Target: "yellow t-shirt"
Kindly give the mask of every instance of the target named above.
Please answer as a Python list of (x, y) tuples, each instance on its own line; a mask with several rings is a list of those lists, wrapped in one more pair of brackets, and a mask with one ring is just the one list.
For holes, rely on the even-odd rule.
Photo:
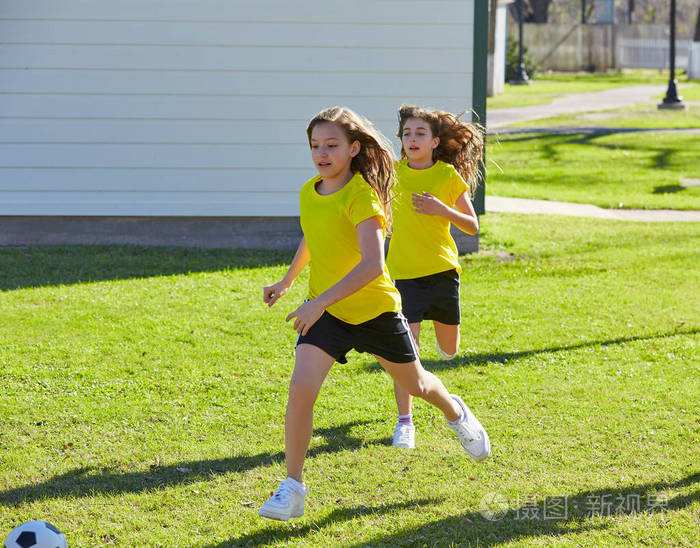
[[(310, 265), (309, 298), (315, 298), (348, 274), (362, 259), (356, 228), (359, 223), (372, 217), (379, 217), (383, 225), (386, 221), (380, 199), (359, 172), (343, 187), (330, 195), (320, 195), (316, 189), (316, 184), (322, 179), (319, 175), (303, 184), (300, 195), (300, 223), (311, 257)], [(401, 300), (385, 266), (384, 273), (356, 292), (328, 307), (327, 311), (342, 321), (352, 324), (362, 323), (386, 312), (400, 312)]]
[(453, 269), (461, 272), (456, 245), (450, 233), (450, 222), (446, 217), (416, 213), (412, 201), (412, 193), (428, 192), (452, 208), (458, 197), (468, 190), (467, 184), (452, 165), (439, 161), (429, 168), (417, 170), (409, 167), (407, 160), (401, 160), (396, 165), (398, 183), (392, 204), (393, 228), (387, 259), (387, 266), (393, 279), (409, 279), (421, 277)]

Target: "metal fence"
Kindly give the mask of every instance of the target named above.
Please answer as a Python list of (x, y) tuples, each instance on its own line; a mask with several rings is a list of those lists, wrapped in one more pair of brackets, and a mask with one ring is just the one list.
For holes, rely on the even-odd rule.
[[(643, 26), (617, 26), (616, 59), (617, 68), (668, 68), (670, 59), (669, 29), (667, 25), (647, 25)], [(688, 65), (691, 40), (680, 40), (676, 39), (676, 66), (684, 70)]]
[[(524, 25), (524, 44), (535, 62), (541, 70), (603, 70), (619, 68), (639, 68), (666, 69), (669, 65), (669, 30), (667, 25), (560, 25), (528, 23)], [(687, 39), (676, 40), (676, 68), (686, 69), (688, 65), (691, 41)], [(510, 39), (517, 40), (517, 27), (510, 25)]]

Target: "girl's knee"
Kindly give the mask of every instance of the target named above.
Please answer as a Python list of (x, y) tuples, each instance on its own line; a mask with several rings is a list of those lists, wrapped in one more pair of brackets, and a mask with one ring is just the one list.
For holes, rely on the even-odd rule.
[(424, 400), (428, 392), (428, 387), (426, 382), (422, 379), (418, 378), (411, 382), (407, 383), (407, 386), (404, 387), (412, 396), (420, 398)]
[(418, 360), (409, 364), (394, 365), (390, 367), (385, 366), (386, 371), (390, 374), (396, 384), (397, 384), (412, 396), (418, 397), (424, 399), (430, 390), (431, 380), (431, 374), (424, 370)]
[(292, 376), (289, 386), (289, 399), (315, 400), (318, 394), (320, 388), (316, 383), (312, 383), (302, 378), (297, 378), (296, 376)]
[(426, 399), (428, 392), (427, 386), (423, 383), (419, 383), (416, 387), (415, 393), (411, 395), (423, 399)]

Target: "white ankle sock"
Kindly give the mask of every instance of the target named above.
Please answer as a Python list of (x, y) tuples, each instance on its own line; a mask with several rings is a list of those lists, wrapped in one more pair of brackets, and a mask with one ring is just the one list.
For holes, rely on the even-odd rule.
[(442, 359), (449, 360), (453, 358), (457, 355), (457, 352), (450, 354), (446, 353), (440, 346), (439, 343), (436, 343), (436, 349), (438, 354), (439, 354)]
[(305, 494), (307, 490), (306, 486), (302, 483), (298, 481), (293, 478), (288, 476), (287, 479), (288, 482), (291, 483), (292, 487), (299, 492)]
[(399, 424), (408, 425), (413, 425), (412, 417), (413, 417), (412, 413), (410, 413), (406, 415), (398, 415), (398, 419), (397, 423)]
[(456, 425), (457, 424), (463, 420), (465, 416), (464, 411), (460, 408), (459, 413), (460, 411), (460, 414), (458, 418), (453, 421), (448, 421), (448, 423), (452, 425)]

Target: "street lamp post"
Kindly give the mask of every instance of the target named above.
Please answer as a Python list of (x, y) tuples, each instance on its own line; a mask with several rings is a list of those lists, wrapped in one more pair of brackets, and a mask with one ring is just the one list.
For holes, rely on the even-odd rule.
[(515, 79), (510, 83), (520, 85), (526, 85), (530, 83), (529, 77), (526, 71), (524, 60), (523, 29), (523, 0), (516, 0), (518, 17), (518, 35), (519, 41), (518, 64), (516, 71)]
[(684, 109), (685, 105), (682, 101), (682, 97), (678, 96), (677, 89), (677, 82), (675, 76), (675, 41), (676, 19), (676, 0), (671, 0), (670, 9), (670, 70), (669, 81), (666, 95), (661, 103), (657, 104), (659, 109)]

